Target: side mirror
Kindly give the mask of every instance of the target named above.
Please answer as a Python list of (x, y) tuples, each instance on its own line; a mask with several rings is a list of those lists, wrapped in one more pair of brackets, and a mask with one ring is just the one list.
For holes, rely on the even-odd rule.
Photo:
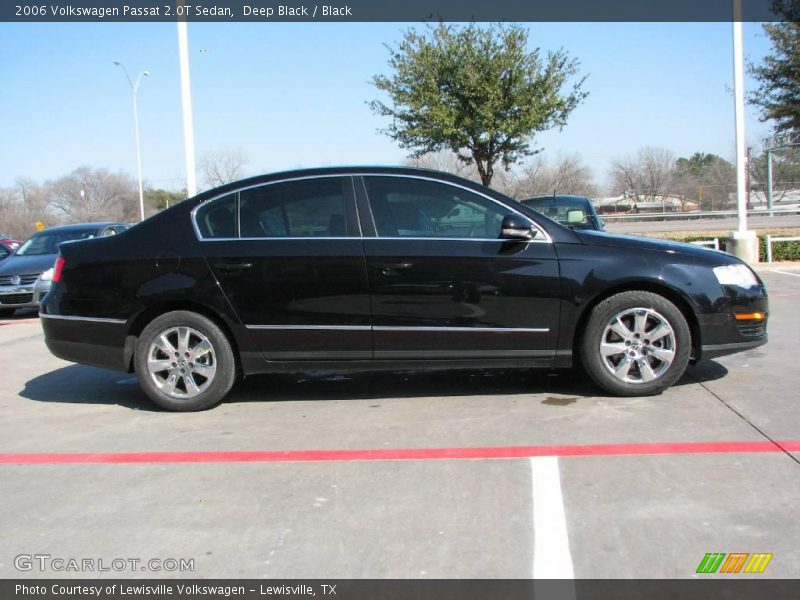
[(501, 233), (500, 237), (504, 239), (523, 240), (529, 240), (534, 238), (535, 230), (530, 222), (517, 215), (508, 215), (503, 218), (501, 226)]
[(585, 222), (585, 213), (581, 210), (568, 210), (566, 215), (568, 224), (579, 224)]

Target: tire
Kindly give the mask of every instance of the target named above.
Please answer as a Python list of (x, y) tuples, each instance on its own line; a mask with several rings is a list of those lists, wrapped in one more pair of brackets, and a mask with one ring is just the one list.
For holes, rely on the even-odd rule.
[(642, 291), (628, 291), (611, 296), (593, 308), (579, 346), (582, 362), (588, 374), (604, 390), (618, 396), (643, 396), (659, 394), (674, 384), (683, 374), (688, 364), (691, 347), (691, 332), (684, 316), (673, 303), (658, 294)]
[(161, 315), (148, 324), (139, 337), (135, 353), (134, 364), (138, 380), (143, 390), (154, 403), (167, 410), (182, 412), (206, 410), (220, 403), (230, 390), (236, 380), (236, 363), (230, 341), (222, 330), (211, 320), (197, 313), (186, 311), (175, 311)]
[(4, 308), (6, 309), (0, 309), (0, 317), (10, 317), (14, 315), (16, 309), (10, 309)]

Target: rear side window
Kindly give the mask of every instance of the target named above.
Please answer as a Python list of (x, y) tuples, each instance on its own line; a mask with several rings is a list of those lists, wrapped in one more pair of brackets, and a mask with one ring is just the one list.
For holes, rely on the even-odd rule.
[(271, 238), (290, 237), (294, 238), (329, 237), (355, 237), (347, 223), (347, 198), (344, 186), (349, 183), (349, 179), (340, 177), (325, 178), (307, 179), (266, 185), (242, 191), (240, 195), (240, 222), (242, 238)]
[(238, 238), (236, 222), (236, 193), (212, 201), (200, 206), (197, 210), (195, 217), (200, 236), (205, 239)]

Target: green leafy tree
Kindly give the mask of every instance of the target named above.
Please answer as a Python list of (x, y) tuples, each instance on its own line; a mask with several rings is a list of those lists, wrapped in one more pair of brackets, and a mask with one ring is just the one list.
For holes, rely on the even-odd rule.
[(506, 169), (526, 156), (535, 154), (531, 147), (535, 133), (555, 127), (562, 128), (570, 114), (588, 95), (582, 88), (586, 77), (578, 77), (578, 62), (562, 50), (542, 54), (539, 48), (528, 50), (528, 32), (518, 25), (462, 26), (441, 24), (422, 33), (410, 28), (396, 47), (389, 47), (391, 75), (375, 75), (373, 82), (378, 89), (388, 94), (390, 103), (374, 100), (368, 104), (378, 114), (391, 118), (391, 124), (382, 131), (410, 151), (412, 157), (420, 157), (428, 153), (449, 150), (465, 163), (474, 163), (483, 184), (490, 185), (498, 162)]
[(174, 205), (187, 198), (186, 189), (178, 192), (161, 189), (147, 188), (144, 192), (144, 200), (149, 212), (157, 212)]
[(775, 11), (787, 21), (764, 24), (764, 30), (772, 44), (772, 52), (764, 57), (762, 65), (750, 65), (749, 70), (760, 85), (749, 97), (749, 102), (761, 108), (761, 121), (774, 121), (777, 132), (800, 131), (800, 22), (800, 2), (795, 0), (773, 2)]

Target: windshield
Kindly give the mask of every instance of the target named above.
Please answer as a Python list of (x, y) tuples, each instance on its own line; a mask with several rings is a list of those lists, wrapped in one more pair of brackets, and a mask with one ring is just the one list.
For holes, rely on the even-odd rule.
[(91, 238), (97, 234), (95, 229), (88, 230), (72, 230), (53, 232), (44, 232), (36, 234), (29, 239), (17, 250), (16, 255), (20, 256), (24, 255), (29, 256), (54, 254), (58, 254), (58, 245), (64, 242)]
[[(595, 229), (594, 219), (591, 213), (586, 200), (576, 198), (554, 197), (532, 199), (524, 202), (524, 204), (560, 223), (574, 228), (585, 229)], [(573, 212), (572, 220), (570, 220), (567, 213), (572, 211), (580, 211), (580, 216)]]

